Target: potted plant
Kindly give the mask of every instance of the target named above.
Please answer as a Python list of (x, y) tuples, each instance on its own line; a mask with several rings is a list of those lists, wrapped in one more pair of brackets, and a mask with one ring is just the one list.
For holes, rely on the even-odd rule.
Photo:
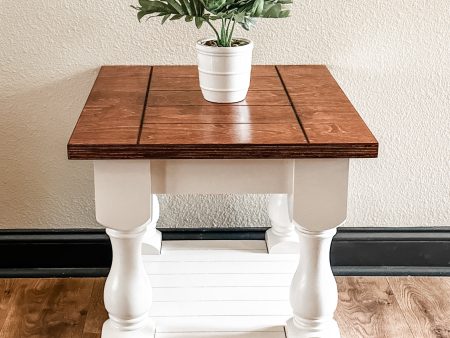
[[(139, 21), (144, 17), (162, 17), (162, 25), (168, 20), (176, 20), (183, 19), (187, 22), (193, 21), (199, 29), (205, 23), (211, 28), (216, 37), (199, 40), (196, 46), (198, 57), (198, 65), (200, 85), (204, 98), (209, 101), (220, 103), (228, 103), (241, 101), (245, 99), (250, 83), (253, 42), (247, 39), (234, 37), (236, 23), (247, 31), (255, 25), (255, 18), (285, 18), (290, 14), (287, 5), (291, 4), (293, 0), (139, 0), (139, 6), (131, 6), (136, 10)], [(214, 26), (217, 21), (219, 23), (218, 27)]]

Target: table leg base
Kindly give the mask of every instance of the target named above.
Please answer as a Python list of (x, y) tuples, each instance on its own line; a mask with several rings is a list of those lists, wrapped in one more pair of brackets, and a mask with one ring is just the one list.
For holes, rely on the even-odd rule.
[(330, 323), (326, 325), (322, 325), (318, 327), (317, 326), (313, 327), (304, 327), (300, 328), (294, 324), (293, 317), (287, 321), (286, 330), (286, 337), (289, 338), (341, 338), (339, 328), (337, 324), (333, 319)]
[(156, 230), (154, 231), (146, 234), (143, 239), (142, 246), (142, 251), (141, 251), (143, 255), (160, 255), (161, 251), (162, 239), (162, 235), (160, 231)]
[(101, 338), (154, 338), (155, 334), (155, 325), (153, 321), (149, 318), (144, 326), (136, 330), (124, 330), (115, 325), (109, 318), (103, 325), (102, 331)]
[(297, 234), (294, 232), (286, 236), (280, 236), (274, 233), (272, 229), (268, 229), (265, 234), (265, 238), (268, 251), (269, 254), (298, 254), (299, 250), (299, 243)]

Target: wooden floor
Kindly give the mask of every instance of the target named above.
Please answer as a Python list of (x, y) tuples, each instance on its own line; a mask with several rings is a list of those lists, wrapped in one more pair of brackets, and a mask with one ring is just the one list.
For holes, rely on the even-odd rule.
[[(283, 323), (291, 315), (288, 301), (289, 283), (296, 265), (296, 257), (292, 255), (267, 255), (264, 242), (254, 241), (197, 241), (193, 242), (164, 242), (162, 256), (144, 256), (144, 262), (154, 288), (154, 301), (151, 312), (156, 322), (156, 338), (285, 338)], [(429, 337), (450, 338), (450, 278), (421, 277), (338, 277), (339, 303), (336, 316), (343, 338), (368, 337), (408, 337), (425, 338)], [(49, 338), (90, 338), (99, 337), (102, 324), (107, 318), (102, 299), (104, 279), (100, 278), (72, 279), (0, 279), (0, 338), (44, 337)]]

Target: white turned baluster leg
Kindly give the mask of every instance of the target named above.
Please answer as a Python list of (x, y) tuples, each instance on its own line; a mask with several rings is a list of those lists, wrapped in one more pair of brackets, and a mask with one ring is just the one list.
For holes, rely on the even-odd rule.
[(109, 320), (104, 323), (102, 333), (102, 337), (109, 338), (132, 338), (154, 337), (154, 325), (149, 319), (149, 310), (152, 300), (152, 296), (151, 287), (141, 259), (141, 248), (142, 240), (146, 231), (146, 225), (132, 231), (123, 231), (107, 229), (107, 233), (111, 240), (113, 251), (113, 263), (105, 285), (104, 294), (104, 299), (105, 307), (109, 315)]
[(294, 227), (289, 215), (288, 198), (288, 194), (273, 194), (269, 196), (268, 212), (272, 227), (266, 231), (265, 238), (269, 254), (279, 254), (298, 253), (298, 238), (294, 230)]
[(98, 222), (107, 228), (107, 233), (111, 240), (113, 252), (113, 259), (112, 266), (105, 285), (104, 296), (105, 305), (110, 318), (104, 323), (102, 331), (102, 338), (150, 338), (154, 337), (155, 326), (148, 316), (151, 305), (151, 287), (142, 262), (141, 252), (142, 240), (146, 232), (146, 225), (151, 218), (151, 185), (150, 160), (104, 160), (94, 162), (96, 216)]
[(329, 256), (329, 252), (332, 238), (336, 232), (336, 229), (312, 232), (297, 225), (300, 248), (300, 257), (299, 266), (294, 276), (291, 287), (290, 294), (290, 302), (293, 309), (294, 315), (287, 323), (288, 338), (318, 337), (331, 338), (340, 337), (338, 325), (333, 318), (337, 304), (338, 298), (336, 283), (330, 267)]
[(142, 249), (142, 254), (147, 255), (159, 255), (161, 251), (162, 239), (162, 235), (160, 231), (156, 229), (156, 225), (159, 218), (159, 203), (157, 195), (153, 193), (152, 202), (152, 219), (147, 224), (147, 230), (143, 240)]
[(293, 317), (287, 323), (286, 332), (288, 338), (339, 338), (340, 334), (338, 326), (333, 317), (337, 304), (338, 296), (336, 284), (331, 269), (329, 258), (330, 247), (332, 238), (336, 232), (336, 228), (346, 220), (348, 173), (348, 159), (306, 159), (295, 161), (294, 176), (294, 187), (292, 195), (292, 215), (299, 238), (300, 254), (299, 265), (293, 279), (290, 292), (290, 300), (293, 311)]

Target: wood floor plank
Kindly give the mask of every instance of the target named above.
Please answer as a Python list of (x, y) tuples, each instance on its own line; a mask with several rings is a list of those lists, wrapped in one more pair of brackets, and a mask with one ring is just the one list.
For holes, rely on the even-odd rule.
[(393, 277), (389, 279), (389, 283), (396, 297), (409, 325), (415, 337), (426, 338), (450, 338), (450, 282), (448, 278), (432, 277)]
[(13, 299), (13, 295), (14, 295), (13, 291), (17, 286), (19, 280), (9, 279), (0, 280), (0, 330), (1, 330), (9, 312), (11, 308), (11, 303)]
[(103, 295), (104, 286), (106, 279), (104, 278), (97, 278), (94, 282), (87, 315), (83, 331), (84, 336), (89, 337), (89, 333), (93, 335), (92, 338), (101, 333), (101, 329), (104, 322), (108, 319), (108, 315), (106, 310), (104, 306)]
[(93, 279), (30, 279), (21, 281), (20, 287), (15, 290), (13, 306), (0, 332), (0, 337), (16, 338), (31, 337), (37, 338), (52, 337), (70, 338), (81, 337), (88, 309), (89, 300), (91, 295), (93, 284)]
[(341, 330), (342, 337), (349, 338), (364, 338), (369, 337), (380, 338), (384, 337), (389, 338), (393, 337), (398, 338), (409, 338), (413, 337), (395, 297), (385, 277), (338, 277), (337, 281), (339, 293), (339, 302), (336, 314), (336, 318)]
[(83, 333), (83, 334), (82, 338), (101, 338), (101, 333)]
[[(288, 273), (228, 273), (215, 274), (207, 273), (189, 274), (185, 273), (150, 276), (153, 287), (154, 302), (151, 311), (156, 326), (157, 338), (284, 338), (284, 325), (292, 313), (288, 302), (289, 286), (293, 275)], [(402, 277), (338, 277), (339, 303), (336, 316), (343, 338), (364, 338), (368, 337), (383, 338), (450, 338), (450, 278)], [(100, 338), (102, 326), (107, 317), (103, 302), (103, 290), (105, 278), (64, 279), (0, 279), (0, 338)], [(203, 244), (202, 250), (211, 250), (210, 257), (219, 252), (227, 252), (224, 243), (219, 243), (220, 250), (214, 251), (211, 244)], [(183, 243), (181, 252), (189, 252), (188, 243)], [(172, 258), (184, 256), (177, 253), (166, 251)], [(250, 247), (241, 243), (236, 246)], [(250, 265), (256, 262), (246, 262)], [(166, 264), (162, 261), (157, 264)]]

